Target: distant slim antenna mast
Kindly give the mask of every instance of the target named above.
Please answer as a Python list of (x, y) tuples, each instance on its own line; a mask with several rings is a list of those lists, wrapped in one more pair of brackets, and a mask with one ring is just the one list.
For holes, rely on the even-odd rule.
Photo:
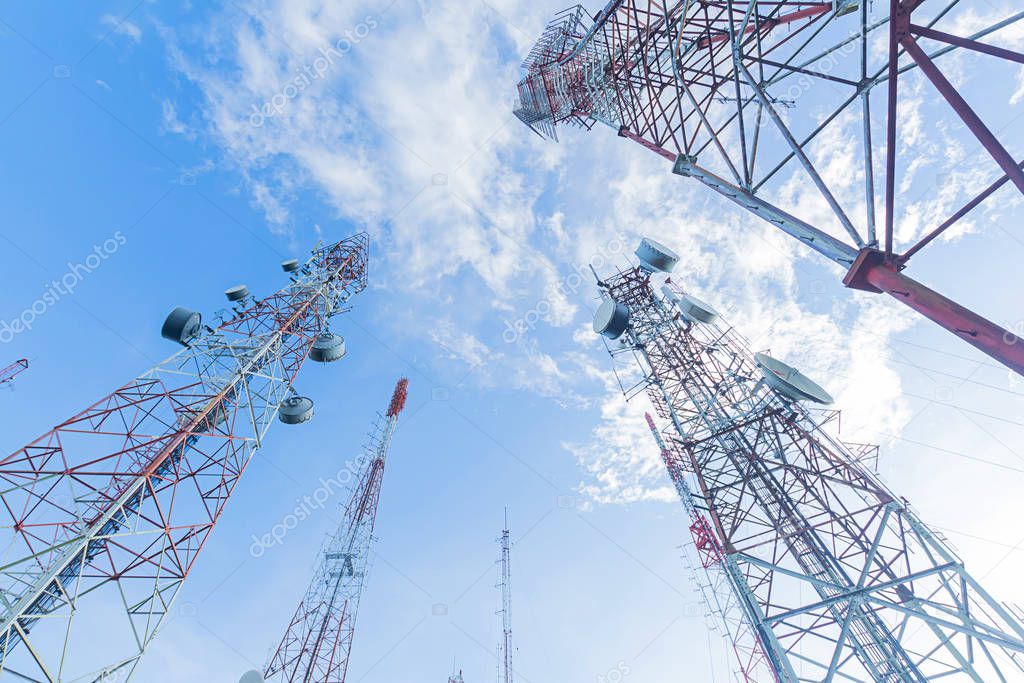
[(499, 683), (513, 683), (511, 609), (511, 585), (510, 536), (508, 520), (508, 512), (506, 508), (505, 515), (505, 526), (500, 541), (501, 550), (500, 563), (500, 581), (499, 586), (502, 592), (502, 608), (500, 613), (502, 617), (502, 636), (499, 645), (500, 664)]

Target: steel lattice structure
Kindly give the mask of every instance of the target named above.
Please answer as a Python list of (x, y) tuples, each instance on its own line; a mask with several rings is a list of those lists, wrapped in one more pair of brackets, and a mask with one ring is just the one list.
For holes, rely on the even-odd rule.
[(505, 527), (500, 538), (499, 577), (498, 587), (501, 591), (501, 639), (498, 646), (499, 666), (499, 683), (513, 683), (513, 675), (512, 654), (513, 650), (512, 641), (511, 608), (511, 544), (509, 526), (506, 512)]
[(28, 368), (29, 364), (28, 359), (19, 359), (19, 360), (0, 370), (0, 385), (2, 385), (13, 381), (15, 377), (23, 372)]
[(124, 681), (131, 678), (141, 658), (152, 641), (252, 457), (262, 443), (315, 340), (347, 300), (366, 287), (368, 238), (364, 233), (317, 250), (303, 266), (296, 263), (289, 285), (265, 299), (239, 301), (216, 328), (202, 327), (186, 348), (0, 461), (0, 515), (4, 537), (0, 595), (0, 677), (31, 681)]
[[(843, 267), (847, 287), (891, 295), (1015, 371), (1024, 375), (1024, 342), (1014, 334), (902, 274), (908, 260), (1003, 188), (1024, 194), (1024, 171), (1008, 147), (1012, 138), (1022, 155), (1018, 126), (996, 135), (951, 81), (961, 81), (957, 58), (975, 56), (967, 67), (985, 72), (985, 95), (1013, 96), (1016, 66), (1024, 63), (1024, 54), (990, 44), (999, 31), (1024, 20), (1024, 10), (988, 21), (965, 37), (960, 27), (979, 23), (978, 6), (958, 0), (890, 0), (875, 18), (865, 0), (612, 0), (592, 19), (580, 5), (565, 11), (552, 20), (526, 60), (515, 114), (541, 136), (555, 138), (557, 124), (591, 127), (600, 121), (672, 162), (675, 173), (695, 179)], [(931, 146), (949, 150), (948, 130), (965, 126), (977, 141), (966, 158), (988, 160), (979, 170), (989, 178), (972, 194), (956, 176), (938, 177), (934, 187), (914, 183), (918, 159), (901, 157), (901, 130), (909, 128), (919, 111), (899, 106), (899, 85), (919, 72), (934, 101), (918, 134)], [(907, 198), (912, 187), (936, 207), (941, 193), (953, 192), (964, 204), (944, 220), (913, 230), (919, 207)], [(915, 241), (901, 250), (895, 242), (906, 222)], [(849, 156), (845, 172), (828, 168), (833, 159)], [(886, 140), (883, 152), (876, 149), (875, 140)]]
[(633, 396), (646, 390), (662, 422), (659, 438), (667, 468), (691, 516), (694, 542), (703, 566), (713, 572), (716, 596), (741, 660), (740, 680), (918, 682), (940, 680), (983, 682), (1021, 680), (1024, 648), (1024, 625), (975, 581), (954, 552), (918, 519), (913, 510), (860, 462), (855, 452), (828, 433), (821, 418), (766, 386), (744, 338), (723, 322), (687, 323), (674, 302), (683, 292), (669, 281), (668, 295), (656, 294), (651, 273), (635, 267), (598, 284), (603, 296), (629, 307), (628, 329), (609, 352), (643, 374), (642, 381), (626, 394)]
[(670, 451), (653, 418), (648, 412), (645, 417), (657, 444), (663, 461), (680, 498), (691, 520), (690, 530), (692, 540), (684, 557), (691, 571), (691, 579), (698, 589), (708, 611), (706, 616), (714, 627), (719, 628), (728, 640), (737, 661), (737, 676), (744, 681), (778, 681), (771, 662), (762, 645), (761, 640), (743, 609), (739, 593), (733, 589), (728, 572), (724, 571), (722, 549), (705, 513), (696, 507), (694, 497), (686, 478), (686, 471), (679, 466), (682, 461), (679, 453)]
[(355, 622), (366, 575), (386, 460), (397, 421), (406, 401), (408, 379), (402, 378), (397, 384), (386, 413), (375, 427), (361, 456), (358, 478), (344, 509), (343, 519), (335, 535), (326, 543), (311, 582), (264, 674), (266, 681), (297, 683), (345, 683), (355, 630)]

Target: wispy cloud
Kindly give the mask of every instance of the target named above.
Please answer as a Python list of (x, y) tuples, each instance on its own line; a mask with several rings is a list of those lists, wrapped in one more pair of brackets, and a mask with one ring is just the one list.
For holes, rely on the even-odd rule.
[(125, 37), (129, 39), (136, 44), (140, 43), (143, 35), (142, 30), (137, 24), (129, 20), (111, 14), (107, 14), (102, 17), (100, 21), (102, 26), (111, 33)]
[[(279, 233), (291, 232), (298, 192), (312, 187), (337, 214), (368, 226), (382, 244), (379, 286), (402, 295), (389, 309), (391, 323), (401, 333), (433, 340), (440, 358), (462, 364), (461, 374), (482, 385), (500, 384), (544, 396), (571, 410), (599, 406), (601, 421), (589, 443), (564, 444), (581, 467), (581, 490), (594, 501), (664, 500), (672, 496), (642, 417), (644, 402), (625, 406), (594, 338), (580, 332), (596, 305), (592, 284), (578, 276), (591, 261), (608, 268), (625, 259), (642, 233), (674, 245), (684, 254), (679, 277), (733, 314), (734, 321), (816, 375), (824, 375), (865, 421), (877, 419), (872, 406), (890, 406), (883, 420), (900, 420), (899, 377), (866, 355), (868, 340), (882, 343), (909, 323), (870, 297), (848, 299), (825, 315), (829, 302), (800, 300), (797, 266), (817, 260), (764, 224), (739, 213), (672, 174), (660, 159), (603, 131), (567, 134), (564, 145), (547, 144), (524, 131), (509, 111), (520, 59), (551, 10), (514, 0), (485, 4), (442, 2), (426, 5), (311, 2), (239, 3), (204, 24), (197, 38), (161, 29), (173, 62), (201, 91), (206, 132), (247, 182), (251, 200)], [(829, 178), (856, 181), (854, 147), (836, 139), (849, 154), (832, 156), (822, 169)], [(787, 192), (812, 217), (828, 215), (823, 202), (795, 179)], [(526, 335), (508, 340), (505, 320), (531, 320)], [(856, 320), (872, 320), (871, 337), (839, 326), (834, 317), (856, 328)], [(181, 116), (172, 105), (163, 110), (168, 131)]]

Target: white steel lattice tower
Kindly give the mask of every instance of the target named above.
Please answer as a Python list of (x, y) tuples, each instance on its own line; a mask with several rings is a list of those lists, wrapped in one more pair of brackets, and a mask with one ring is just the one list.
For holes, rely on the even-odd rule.
[(511, 543), (506, 510), (505, 527), (500, 538), (499, 583), (502, 599), (501, 618), (502, 633), (498, 648), (499, 658), (499, 683), (513, 683), (512, 647), (511, 604)]
[(175, 355), (86, 408), (31, 443), (0, 460), (0, 535), (4, 551), (0, 588), (0, 679), (51, 683), (61, 681), (128, 681), (157, 633), (246, 467), (277, 417), (294, 424), (312, 416), (312, 401), (295, 395), (293, 384), (307, 357), (334, 361), (344, 340), (328, 331), (329, 318), (345, 309), (348, 299), (366, 287), (368, 236), (361, 234), (315, 250), (306, 263), (290, 260), (281, 265), (291, 279), (286, 287), (260, 300), (240, 286), (228, 291), (233, 306), (214, 327), (201, 325), (199, 314), (178, 307), (168, 318), (162, 334), (186, 346)]
[(1023, 681), (1024, 625), (983, 589), (948, 545), (919, 520), (912, 508), (860, 462), (856, 452), (827, 433), (824, 419), (802, 405), (792, 387), (803, 388), (807, 398), (823, 397), (815, 384), (785, 372), (773, 359), (752, 354), (746, 341), (712, 311), (668, 280), (660, 287), (658, 270), (671, 270), (675, 260), (661, 246), (645, 241), (638, 253), (644, 263), (598, 283), (604, 301), (595, 320), (595, 330), (614, 340), (609, 352), (641, 371), (642, 379), (627, 395), (646, 391), (661, 421), (658, 435), (667, 469), (690, 515), (694, 544), (709, 575), (713, 610), (722, 614), (740, 661), (740, 681), (878, 681), (882, 682), (967, 681)]
[(369, 562), (369, 557), (386, 460), (398, 418), (405, 404), (408, 380), (403, 378), (397, 384), (386, 413), (375, 427), (360, 459), (356, 483), (343, 511), (343, 519), (335, 534), (325, 546), (310, 584), (294, 615), (280, 644), (265, 672), (265, 680), (277, 683), (345, 683), (355, 630), (355, 622)]

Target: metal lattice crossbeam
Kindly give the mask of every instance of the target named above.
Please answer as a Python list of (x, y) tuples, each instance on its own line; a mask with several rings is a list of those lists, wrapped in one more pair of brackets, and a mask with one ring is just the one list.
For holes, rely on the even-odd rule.
[(363, 234), (318, 250), (288, 286), (264, 300), (251, 302), (216, 329), (208, 329), (179, 353), (0, 461), (0, 512), (3, 546), (0, 580), (0, 671), (31, 681), (92, 681), (115, 675), (127, 681), (162, 623), (254, 452), (258, 449), (318, 334), (325, 331), (329, 317), (366, 285), (367, 236)]
[[(840, 265), (847, 273), (843, 283), (850, 287), (892, 296), (1019, 373), (1024, 374), (1024, 340), (901, 273), (911, 258), (1003, 188), (1024, 194), (1024, 150), (1013, 126), (997, 134), (942, 71), (955, 55), (972, 55), (991, 77), (985, 83), (1011, 98), (1015, 71), (1024, 61), (1024, 54), (996, 44), (1001, 31), (1024, 20), (1024, 10), (995, 20), (965, 36), (957, 31), (970, 8), (959, 0), (890, 0), (887, 13), (872, 18), (867, 0), (810, 1), (806, 0), (612, 0), (592, 19), (576, 6), (551, 22), (527, 59), (515, 113), (538, 134), (554, 139), (558, 125), (592, 126), (599, 121), (673, 163), (673, 172), (696, 180)], [(933, 100), (924, 132), (933, 146), (945, 147), (944, 130), (963, 126), (975, 142), (968, 153), (989, 163), (978, 168), (991, 179), (946, 219), (926, 227), (911, 244), (896, 245), (903, 187), (914, 184), (915, 164), (900, 159), (903, 147), (899, 134), (911, 116), (899, 107), (899, 84), (912, 75), (927, 84)], [(849, 158), (850, 171), (838, 174), (827, 168), (835, 157)], [(921, 189), (937, 201), (940, 187)], [(814, 204), (814, 220), (800, 217)]]

